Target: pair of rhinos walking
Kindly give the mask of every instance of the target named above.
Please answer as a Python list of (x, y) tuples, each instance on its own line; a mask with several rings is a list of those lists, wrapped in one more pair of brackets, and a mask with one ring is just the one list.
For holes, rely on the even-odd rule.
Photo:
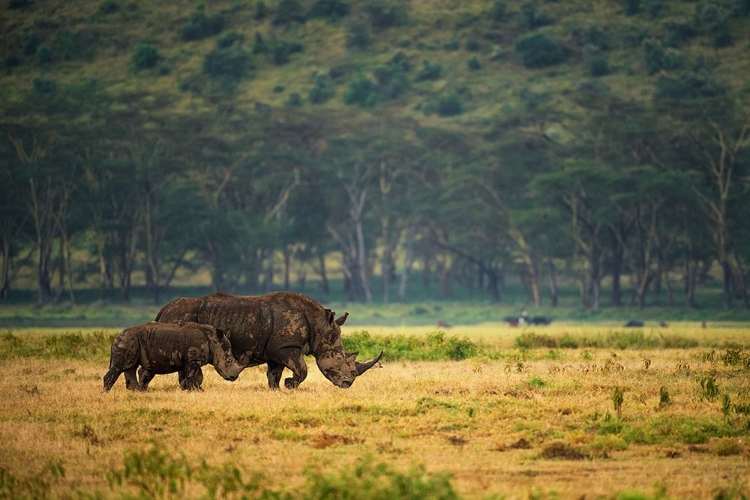
[(356, 378), (378, 363), (383, 353), (364, 363), (356, 361), (357, 353), (346, 353), (341, 342), (341, 328), (349, 313), (335, 319), (335, 313), (308, 297), (290, 292), (275, 292), (260, 296), (242, 296), (224, 293), (218, 293), (202, 297), (176, 299), (162, 308), (155, 321), (123, 330), (113, 341), (109, 369), (103, 378), (104, 391), (108, 392), (123, 372), (127, 389), (144, 391), (156, 374), (177, 373), (182, 390), (200, 390), (203, 379), (202, 366), (210, 363), (225, 380), (235, 381), (245, 367), (267, 364), (268, 386), (278, 390), (284, 367), (292, 371), (292, 376), (285, 379), (285, 388), (294, 389), (308, 376), (304, 355), (312, 355), (324, 376), (337, 387), (349, 388)]

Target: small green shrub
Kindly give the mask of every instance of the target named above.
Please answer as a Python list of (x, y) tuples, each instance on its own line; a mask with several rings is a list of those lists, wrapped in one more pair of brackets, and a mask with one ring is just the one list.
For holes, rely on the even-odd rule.
[(228, 49), (215, 49), (207, 54), (204, 58), (203, 67), (206, 74), (213, 78), (234, 81), (239, 81), (247, 76), (251, 68), (251, 63), (249, 55), (241, 49), (230, 48)]
[(474, 56), (467, 61), (467, 68), (471, 71), (475, 71), (480, 70), (482, 66), (479, 60), (476, 56)]
[(608, 62), (606, 58), (600, 55), (594, 55), (586, 58), (584, 63), (586, 68), (586, 72), (589, 76), (594, 77), (599, 77), (607, 75), (610, 73), (610, 70)]
[(701, 398), (710, 401), (715, 401), (718, 397), (720, 390), (713, 376), (708, 376), (700, 379), (699, 383), (701, 387)]
[(717, 97), (726, 94), (728, 87), (724, 82), (708, 74), (698, 74), (687, 72), (683, 72), (674, 76), (663, 76), (658, 79), (656, 83), (656, 89), (653, 95), (654, 101), (667, 100), (681, 100), (686, 101), (704, 98)]
[(36, 30), (35, 30), (26, 26), (21, 33), (20, 40), (20, 44), (21, 52), (26, 56), (30, 56), (36, 54), (41, 43), (42, 38)]
[(53, 94), (57, 91), (57, 84), (54, 80), (38, 77), (33, 79), (32, 83), (32, 87), (35, 93), (40, 95)]
[(543, 33), (536, 33), (518, 38), (514, 41), (514, 45), (516, 52), (519, 56), (523, 65), (528, 68), (542, 68), (562, 63), (566, 58), (566, 54), (563, 46), (557, 39)]
[(120, 6), (118, 2), (114, 0), (106, 0), (100, 4), (99, 9), (99, 13), (104, 15), (108, 15), (116, 13), (120, 10)]
[(382, 30), (397, 26), (405, 25), (408, 17), (406, 5), (400, 2), (389, 3), (387, 0), (368, 0), (364, 5), (364, 9), (368, 16), (371, 26), (378, 30)]
[(5, 57), (3, 61), (3, 65), (7, 73), (11, 73), (13, 69), (21, 65), (23, 60), (15, 54), (12, 54)]
[(347, 104), (355, 104), (364, 107), (371, 107), (375, 105), (377, 101), (376, 87), (374, 82), (362, 74), (357, 74), (349, 84), (348, 88), (344, 95), (344, 102)]
[(489, 13), (489, 17), (492, 21), (497, 22), (502, 22), (506, 20), (508, 13), (506, 2), (503, 0), (494, 0), (491, 8)]
[(275, 14), (271, 24), (278, 25), (285, 25), (293, 23), (306, 23), (307, 17), (303, 5), (299, 0), (280, 0), (277, 6)]
[(94, 56), (98, 40), (98, 37), (94, 34), (85, 30), (75, 32), (71, 31), (66, 28), (61, 28), (56, 31), (55, 38), (55, 46), (58, 53), (66, 60), (90, 60)]
[(552, 18), (542, 13), (539, 13), (537, 9), (537, 0), (530, 0), (522, 4), (518, 17), (518, 21), (521, 28), (526, 31), (530, 31), (535, 29), (552, 23)]
[(439, 115), (444, 117), (455, 116), (463, 113), (463, 105), (457, 91), (452, 91), (439, 97), (437, 103), (436, 110)]
[(287, 105), (295, 107), (298, 107), (302, 105), (302, 99), (299, 93), (295, 92), (293, 92), (289, 94), (287, 101)]
[(416, 76), (416, 81), (435, 80), (439, 79), (442, 71), (442, 66), (439, 64), (432, 64), (428, 61), (424, 59), (422, 67)]
[(635, 15), (641, 12), (641, 0), (621, 0), (621, 3), (624, 13), (629, 16)]
[(349, 15), (351, 11), (351, 6), (344, 0), (315, 0), (310, 9), (309, 17), (314, 18), (324, 18), (330, 21), (336, 21)]
[(206, 38), (219, 34), (224, 28), (226, 23), (224, 17), (220, 12), (210, 17), (206, 16), (201, 3), (201, 6), (190, 16), (189, 20), (182, 28), (180, 32), (181, 38), (186, 41), (200, 40)]
[(648, 73), (653, 74), (663, 70), (672, 71), (682, 68), (684, 65), (684, 57), (680, 51), (670, 48), (665, 48), (658, 41), (650, 40), (644, 43), (644, 59)]
[(372, 44), (372, 37), (370, 32), (370, 28), (366, 23), (360, 22), (353, 22), (347, 27), (346, 36), (346, 44), (347, 48), (351, 48), (362, 49), (366, 48)]
[(320, 104), (324, 103), (335, 96), (335, 90), (331, 79), (327, 76), (321, 76), (316, 76), (314, 87), (309, 91), (308, 98), (309, 102), (315, 104)]
[(138, 70), (154, 68), (159, 62), (162, 59), (156, 47), (150, 44), (145, 43), (138, 45), (132, 59), (135, 70)]

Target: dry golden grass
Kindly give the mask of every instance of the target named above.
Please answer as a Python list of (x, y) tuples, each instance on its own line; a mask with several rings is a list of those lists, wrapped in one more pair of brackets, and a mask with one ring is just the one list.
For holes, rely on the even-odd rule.
[[(676, 498), (704, 498), (735, 488), (748, 493), (750, 472), (750, 416), (735, 411), (723, 414), (721, 396), (712, 402), (702, 397), (700, 380), (710, 376), (733, 404), (750, 404), (750, 371), (720, 362), (722, 347), (712, 348), (632, 350), (592, 349), (514, 350), (511, 343), (520, 331), (496, 325), (452, 329), (450, 333), (507, 350), (500, 360), (476, 358), (455, 362), (392, 362), (366, 373), (348, 391), (336, 388), (322, 377), (310, 357), (310, 375), (298, 390), (269, 391), (264, 368), (249, 368), (235, 384), (223, 381), (210, 366), (205, 368), (204, 393), (180, 392), (175, 375), (157, 376), (145, 394), (126, 392), (122, 376), (110, 393), (102, 393), (102, 378), (108, 362), (20, 358), (0, 360), (0, 467), (16, 478), (34, 478), (50, 464), (62, 464), (66, 477), (52, 483), (52, 496), (59, 499), (97, 491), (109, 498), (120, 497), (123, 489), (108, 486), (107, 472), (121, 470), (126, 452), (145, 449), (152, 442), (196, 467), (203, 461), (218, 467), (229, 462), (244, 472), (261, 471), (277, 489), (291, 489), (303, 485), (307, 466), (328, 473), (348, 468), (368, 454), (400, 471), (421, 463), (431, 472), (450, 471), (454, 488), (462, 498), (612, 497), (618, 492), (633, 491)], [(670, 334), (695, 335), (718, 346), (724, 341), (747, 346), (747, 330), (725, 327), (696, 330), (695, 325), (671, 326)], [(609, 328), (556, 325), (539, 333), (594, 335)], [(425, 334), (423, 329), (367, 328), (373, 334)], [(611, 396), (615, 387), (624, 389), (621, 420), (617, 419)], [(660, 388), (669, 392), (670, 404), (660, 404)], [(199, 488), (189, 492), (198, 498)]]

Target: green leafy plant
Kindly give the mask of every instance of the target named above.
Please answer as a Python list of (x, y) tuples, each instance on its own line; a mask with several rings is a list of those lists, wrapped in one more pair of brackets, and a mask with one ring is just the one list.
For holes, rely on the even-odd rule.
[(720, 393), (720, 390), (713, 376), (708, 376), (700, 379), (699, 383), (701, 387), (701, 398), (710, 401), (715, 401)]
[(624, 390), (618, 386), (613, 389), (612, 398), (613, 403), (617, 416), (618, 420), (621, 420), (622, 412), (622, 407), (624, 399)]

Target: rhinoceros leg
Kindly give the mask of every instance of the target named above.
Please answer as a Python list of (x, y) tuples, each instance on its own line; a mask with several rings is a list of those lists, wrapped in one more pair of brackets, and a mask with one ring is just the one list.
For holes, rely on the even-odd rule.
[(140, 386), (137, 379), (136, 372), (136, 367), (134, 366), (124, 371), (126, 383), (126, 387), (128, 390), (139, 391), (141, 390)]
[(269, 361), (267, 365), (267, 376), (269, 388), (274, 389), (280, 389), (280, 382), (282, 374), (284, 367), (284, 365), (277, 363), (273, 361)]
[[(308, 369), (301, 349), (294, 347), (282, 348), (275, 357), (274, 361), (292, 371), (293, 376), (285, 379), (285, 387), (289, 389), (293, 389), (299, 386), (301, 382), (305, 380), (307, 376)], [(283, 368), (279, 370), (279, 378), (283, 369)]]
[(155, 374), (142, 367), (138, 369), (138, 373), (139, 387), (141, 391), (146, 391), (148, 386), (148, 385), (155, 375)]
[[(186, 370), (182, 370), (178, 372), (178, 379), (180, 387), (184, 389), (186, 384), (189, 377), (189, 371), (187, 368)], [(199, 388), (202, 384), (203, 380), (203, 375), (202, 370), (199, 365), (195, 379)]]
[(202, 391), (201, 385), (203, 380), (203, 376), (200, 362), (189, 362), (186, 370), (179, 372), (178, 377), (185, 375), (180, 382), (181, 389), (191, 391), (193, 390)]
[(104, 388), (104, 392), (109, 392), (119, 377), (122, 371), (114, 367), (110, 367), (110, 368), (103, 378)]

